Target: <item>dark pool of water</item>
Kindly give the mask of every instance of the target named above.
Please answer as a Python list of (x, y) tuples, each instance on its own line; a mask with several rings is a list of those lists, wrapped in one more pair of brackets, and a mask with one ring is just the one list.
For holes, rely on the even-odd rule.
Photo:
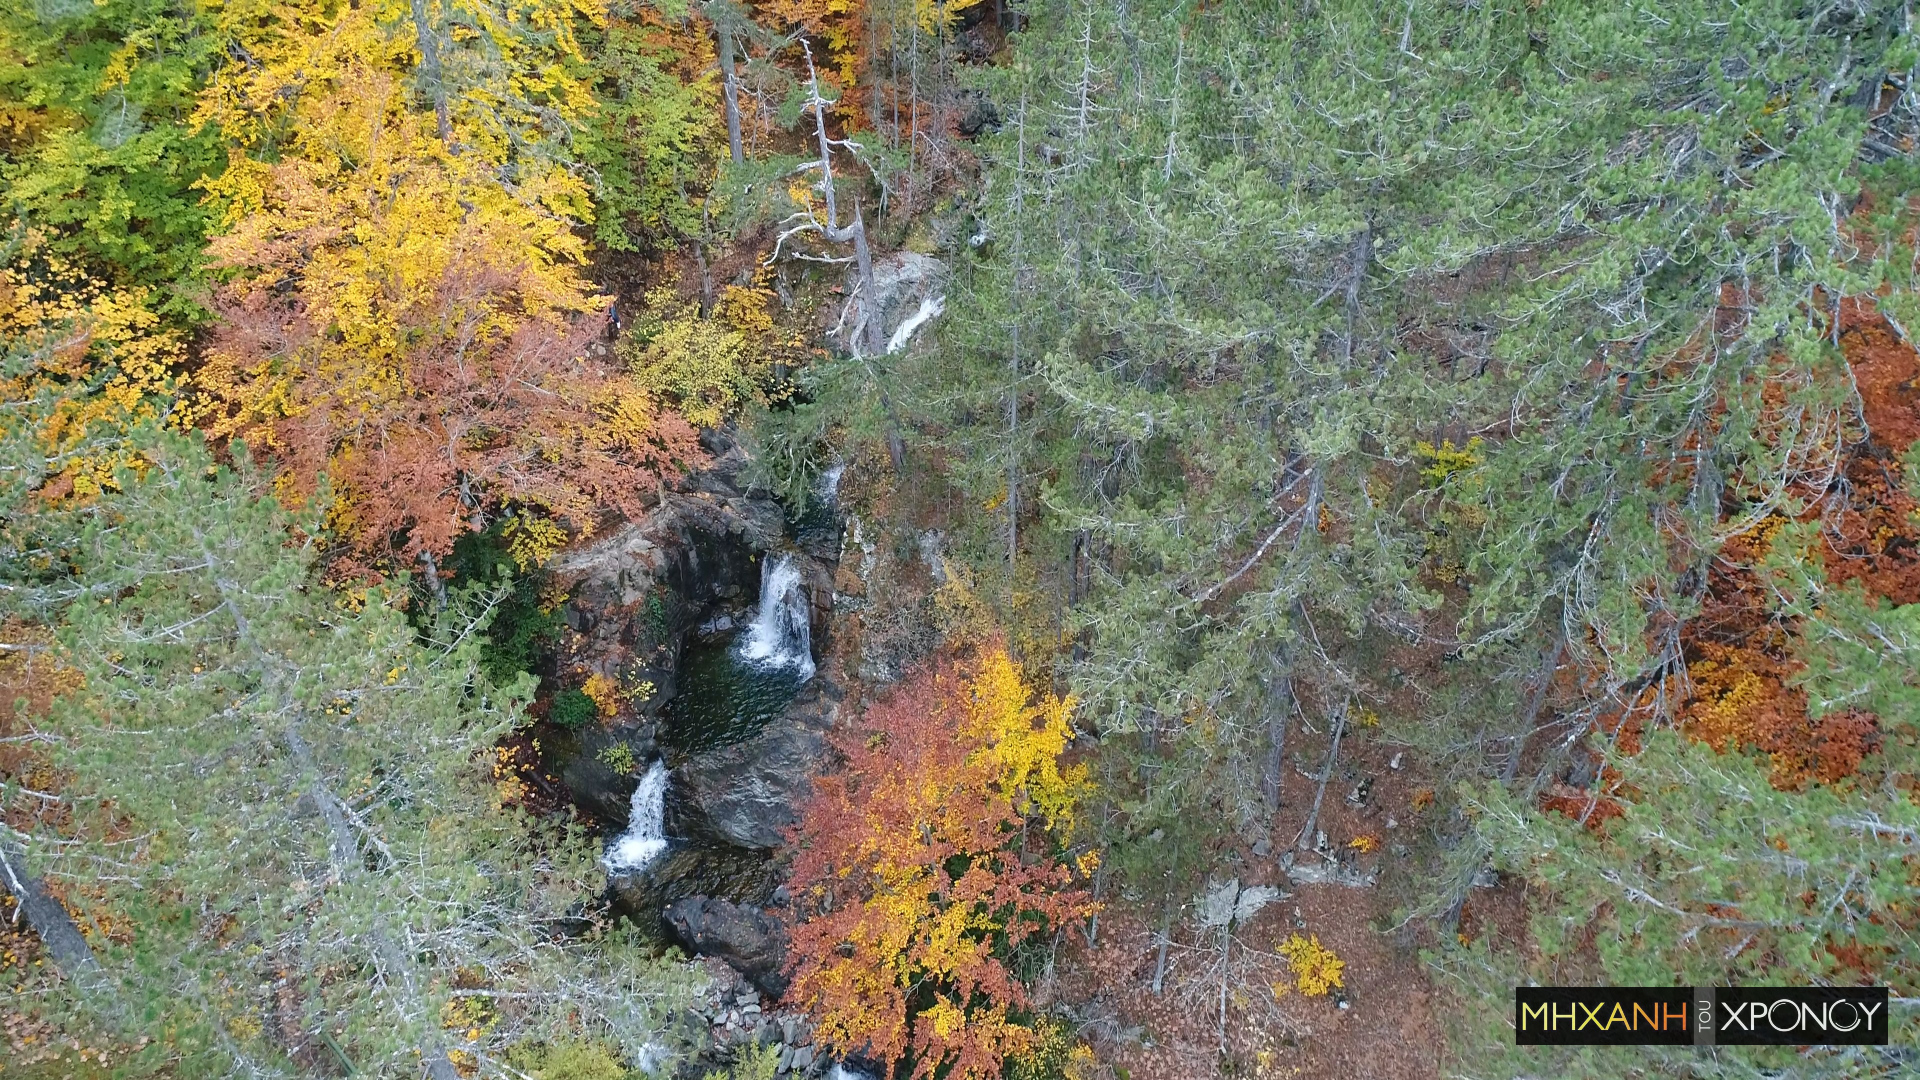
[(731, 637), (717, 640), (689, 642), (683, 653), (678, 678), (678, 693), (664, 708), (661, 742), (680, 757), (733, 744), (751, 738), (788, 706), (803, 683), (791, 668), (762, 668), (735, 657)]
[(797, 518), (789, 518), (788, 525), (790, 535), (801, 544), (836, 546), (839, 542), (842, 523), (839, 513), (833, 505), (823, 500), (816, 499), (810, 503), (805, 511)]

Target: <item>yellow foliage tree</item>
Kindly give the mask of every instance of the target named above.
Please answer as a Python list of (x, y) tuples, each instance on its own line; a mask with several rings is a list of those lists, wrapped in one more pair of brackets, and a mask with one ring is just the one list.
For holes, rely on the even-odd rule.
[(1050, 693), (1033, 694), (1023, 680), (1004, 646), (996, 645), (985, 650), (978, 672), (968, 685), (962, 735), (981, 744), (975, 755), (1002, 794), (1023, 814), (1037, 809), (1051, 830), (1071, 831), (1076, 806), (1091, 787), (1084, 763), (1062, 770), (1058, 760), (1075, 733), (1069, 721), (1076, 702), (1071, 696), (1061, 699)]
[[(580, 180), (544, 151), (554, 133), (592, 107), (571, 20), (603, 17), (597, 2), (517, 3), (504, 7), (297, 0), (291, 3), (232, 2), (221, 8), (222, 25), (243, 48), (203, 95), (199, 120), (218, 125), (235, 146), (230, 167), (208, 187), (228, 229), (211, 251), (238, 278), (215, 298), (222, 323), (196, 381), (195, 418), (219, 435), (247, 435), (283, 462), (283, 494), (298, 499), (328, 473), (341, 496), (333, 521), (367, 566), (444, 553), (461, 530), (481, 524), (489, 507), (513, 503), (587, 528), (602, 505), (632, 512), (663, 470), (699, 458), (690, 428), (658, 411), (644, 386), (606, 370), (588, 354), (606, 306), (582, 274), (589, 193)], [(484, 60), (489, 78), (468, 77)]]
[(41, 490), (45, 498), (87, 498), (112, 486), (114, 470), (133, 462), (114, 437), (137, 424), (161, 418), (171, 395), (175, 368), (184, 357), (183, 341), (154, 314), (147, 288), (108, 286), (44, 247), (39, 236), (29, 233), (21, 238), (13, 259), (0, 269), (0, 337), (23, 364), (0, 372), (0, 390), (10, 402), (48, 395), (56, 399), (38, 423), (38, 443), (55, 470)]
[(796, 361), (805, 349), (804, 339), (777, 329), (773, 315), (773, 293), (762, 285), (725, 286), (714, 299), (713, 311), (703, 315), (699, 301), (681, 297), (675, 281), (668, 281), (646, 292), (642, 313), (619, 348), (622, 358), (639, 386), (698, 426), (716, 426), (750, 403), (766, 403), (770, 397), (774, 365), (781, 361)]
[(1001, 1075), (1005, 1058), (1032, 1053), (1036, 1034), (1019, 1020), (1030, 1002), (1005, 959), (1023, 940), (1092, 913), (1094, 906), (1080, 885), (1092, 860), (1075, 863), (1037, 851), (1054, 846), (1022, 807), (1033, 806), (1065, 821), (1088, 786), (1080, 769), (1059, 769), (1070, 703), (1042, 694), (1034, 705), (1002, 648), (986, 649), (974, 664), (920, 673), (867, 711), (862, 725), (835, 738), (847, 766), (843, 773), (820, 777), (799, 824), (792, 877), (794, 981), (789, 997), (813, 1013), (821, 1042), (837, 1051), (863, 1051), (896, 1065), (905, 1062), (916, 1079), (977, 1080)]

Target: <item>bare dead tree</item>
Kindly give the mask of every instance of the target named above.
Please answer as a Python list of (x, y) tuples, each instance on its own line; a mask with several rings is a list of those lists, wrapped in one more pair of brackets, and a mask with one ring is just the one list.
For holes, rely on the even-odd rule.
[[(833, 244), (851, 244), (852, 257), (821, 257), (794, 252), (792, 257), (829, 262), (854, 262), (857, 282), (847, 310), (863, 312), (851, 347), (855, 356), (864, 359), (886, 353), (886, 338), (883, 314), (879, 309), (873, 262), (862, 213), (857, 201), (846, 224), (841, 224), (831, 160), (834, 147), (841, 147), (858, 157), (862, 145), (850, 139), (832, 139), (827, 132), (826, 110), (833, 103), (823, 96), (810, 45), (804, 39), (800, 41), (808, 69), (808, 97), (802, 109), (813, 114), (819, 158), (802, 164), (796, 172), (818, 171), (820, 178), (813, 188), (821, 193), (825, 214), (823, 218), (812, 203), (784, 220), (768, 264), (778, 259), (786, 242), (801, 235), (812, 233)], [(868, 364), (886, 419), (889, 457), (896, 473), (904, 469), (904, 445), (897, 416), (884, 383)]]

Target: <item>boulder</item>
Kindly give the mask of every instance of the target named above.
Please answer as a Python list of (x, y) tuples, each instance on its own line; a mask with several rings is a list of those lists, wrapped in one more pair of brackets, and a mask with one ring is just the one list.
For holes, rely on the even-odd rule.
[(1001, 116), (996, 106), (984, 91), (976, 89), (964, 89), (959, 92), (956, 126), (960, 136), (970, 139), (975, 138), (982, 133), (997, 130), (1001, 122)]
[[(669, 833), (757, 849), (774, 849), (783, 843), (785, 830), (797, 821), (799, 806), (810, 791), (810, 779), (825, 751), (825, 739), (819, 732), (792, 719), (795, 709), (787, 717), (773, 722), (750, 740), (698, 754), (674, 770), (668, 801)], [(796, 704), (800, 712), (819, 707), (822, 692), (811, 687)]]
[(777, 997), (785, 992), (788, 982), (785, 972), (787, 933), (778, 919), (755, 907), (706, 896), (694, 896), (668, 904), (663, 915), (667, 926), (691, 951), (722, 960), (767, 994)]
[[(625, 822), (630, 810), (630, 801), (647, 763), (659, 754), (655, 744), (655, 725), (650, 722), (609, 727), (592, 722), (576, 730), (555, 732), (545, 738), (545, 752), (549, 767), (577, 804), (607, 822)], [(629, 772), (616, 772), (606, 759), (623, 756), (605, 754), (611, 747), (625, 744), (636, 767)]]

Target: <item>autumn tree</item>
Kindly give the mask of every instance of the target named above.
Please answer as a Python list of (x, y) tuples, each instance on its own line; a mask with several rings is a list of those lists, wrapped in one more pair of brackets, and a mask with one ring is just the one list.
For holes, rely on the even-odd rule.
[(720, 130), (715, 121), (716, 91), (710, 46), (696, 31), (669, 17), (671, 3), (610, 16), (603, 26), (583, 31), (583, 44), (596, 72), (594, 115), (575, 133), (574, 145), (582, 163), (591, 169), (594, 182), (594, 239), (610, 251), (645, 251), (676, 247), (682, 239), (700, 234), (703, 223), (703, 195), (718, 162)]
[[(555, 33), (537, 34), (519, 23), (485, 24), (506, 74), (478, 89), (468, 85), (444, 116), (434, 94), (422, 109), (417, 46), (395, 28), (415, 26), (410, 8), (316, 4), (303, 15), (289, 9), (262, 28), (240, 19), (233, 32), (254, 52), (222, 73), (203, 97), (202, 116), (239, 144), (228, 169), (210, 188), (225, 210), (225, 230), (210, 250), (234, 279), (214, 296), (221, 322), (196, 383), (198, 418), (216, 435), (246, 435), (281, 463), (281, 491), (307, 496), (325, 472), (341, 495), (331, 524), (348, 538), (357, 565), (386, 567), (436, 559), (501, 507), (521, 507), (588, 529), (601, 508), (632, 512), (665, 474), (700, 459), (691, 428), (591, 355), (605, 309), (581, 273), (589, 191), (548, 149), (558, 136), (544, 126), (575, 122), (592, 106), (587, 86), (567, 75), (580, 57), (560, 11), (520, 15), (558, 21)], [(448, 51), (442, 79), (462, 78), (464, 52)]]
[(161, 0), (105, 0), (99, 3), (39, 3), (8, 5), (0, 15), (0, 196), (10, 217), (41, 233), (45, 254), (110, 289), (131, 290), (178, 329), (199, 318), (195, 285), (201, 280), (209, 213), (193, 186), (220, 166), (218, 135), (187, 125), (199, 83), (218, 61), (218, 40), (204, 7)]
[(64, 254), (41, 230), (21, 228), (0, 251), (0, 334), (11, 350), (0, 376), (0, 397), (9, 403), (6, 424), (32, 424), (33, 455), (18, 459), (51, 465), (52, 473), (28, 468), (42, 499), (90, 498), (111, 485), (117, 467), (130, 460), (123, 440), (130, 429), (168, 415), (178, 367), (185, 358), (185, 336), (156, 310), (155, 290), (143, 285), (115, 286), (88, 271), (81, 256)]
[(1003, 1058), (1028, 1048), (1032, 1033), (1020, 1021), (1029, 1001), (1012, 968), (1012, 957), (1036, 938), (1093, 911), (1077, 880), (1094, 862), (1091, 855), (1069, 862), (1060, 846), (1087, 786), (1083, 768), (1061, 766), (1073, 702), (1032, 692), (997, 645), (973, 660), (921, 672), (866, 713), (859, 726), (835, 739), (845, 770), (820, 778), (795, 833), (792, 999), (805, 1005), (819, 1022), (819, 1038), (838, 1051), (868, 1054), (916, 1077), (997, 1077)]

